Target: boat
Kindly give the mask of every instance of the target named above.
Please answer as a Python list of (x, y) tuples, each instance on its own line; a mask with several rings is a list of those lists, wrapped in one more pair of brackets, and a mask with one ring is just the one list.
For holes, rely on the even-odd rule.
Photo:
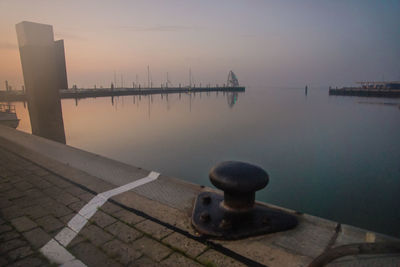
[(17, 117), (16, 112), (15, 105), (7, 104), (0, 104), (0, 124), (3, 125), (14, 128), (17, 128), (19, 124), (19, 120)]

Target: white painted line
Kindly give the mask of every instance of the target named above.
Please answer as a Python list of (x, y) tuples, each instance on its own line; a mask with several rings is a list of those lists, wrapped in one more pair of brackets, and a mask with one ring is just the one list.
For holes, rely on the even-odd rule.
[(67, 246), (83, 228), (91, 217), (96, 213), (97, 209), (101, 207), (109, 198), (125, 192), (147, 183), (151, 182), (157, 179), (160, 174), (156, 172), (152, 172), (146, 177), (113, 189), (99, 194), (92, 199), (68, 222), (67, 226), (60, 231), (55, 237), (55, 239), (52, 239), (43, 247), (40, 250), (50, 261), (62, 265), (60, 266), (77, 267), (87, 266), (78, 260), (66, 250)]
[(78, 213), (87, 219), (89, 219), (92, 217), (99, 207), (100, 207), (108, 200), (98, 195), (97, 195), (84, 206)]
[(155, 172), (151, 172), (147, 177), (140, 179), (130, 183), (111, 190), (102, 193), (98, 195), (107, 199), (114, 196), (130, 190), (134, 188), (142, 185), (148, 183), (157, 179), (159, 175), (159, 173)]
[(40, 249), (43, 255), (47, 257), (51, 262), (60, 263), (66, 263), (71, 261), (76, 260), (74, 256), (66, 250), (66, 248), (60, 245), (56, 240), (52, 239), (45, 245), (45, 246)]
[(67, 226), (71, 229), (77, 233), (82, 229), (87, 222), (87, 220), (86, 218), (82, 216), (78, 213), (69, 221)]
[(66, 227), (60, 231), (55, 237), (55, 241), (56, 239), (61, 245), (65, 247), (74, 239), (77, 234), (78, 233), (74, 231), (68, 227)]
[(61, 267), (83, 267), (87, 266), (80, 261), (76, 259), (74, 260), (73, 260), (69, 262), (62, 264)]

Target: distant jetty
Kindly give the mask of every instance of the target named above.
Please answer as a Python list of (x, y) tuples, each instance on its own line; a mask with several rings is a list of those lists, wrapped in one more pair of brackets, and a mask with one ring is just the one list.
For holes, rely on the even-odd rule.
[[(162, 94), (190, 93), (201, 92), (244, 92), (246, 87), (240, 86), (225, 86), (221, 87), (215, 86), (217, 87), (185, 87), (141, 88), (102, 88), (82, 89), (76, 88), (65, 90), (60, 90), (60, 98), (71, 98), (75, 99), (95, 97), (120, 96), (129, 95), (139, 95)], [(26, 97), (25, 92), (21, 91), (6, 91), (0, 92), (0, 101), (26, 101)]]
[(360, 85), (356, 87), (329, 88), (329, 95), (357, 96), (374, 97), (400, 97), (400, 81), (394, 81), (390, 82), (356, 82)]

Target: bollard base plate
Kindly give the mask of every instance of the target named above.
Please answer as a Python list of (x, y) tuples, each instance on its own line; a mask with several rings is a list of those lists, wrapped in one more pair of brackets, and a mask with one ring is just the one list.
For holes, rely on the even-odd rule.
[(199, 194), (194, 205), (192, 216), (192, 223), (195, 229), (200, 233), (206, 236), (213, 237), (219, 239), (233, 240), (258, 235), (278, 232), (288, 230), (294, 228), (298, 223), (295, 216), (279, 210), (256, 204), (253, 209), (247, 212), (238, 212), (226, 209), (222, 207), (223, 195), (211, 192), (204, 192)]

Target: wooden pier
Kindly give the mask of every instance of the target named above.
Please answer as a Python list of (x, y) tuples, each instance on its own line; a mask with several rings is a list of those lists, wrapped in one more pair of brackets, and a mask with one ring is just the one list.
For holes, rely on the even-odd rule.
[(329, 89), (329, 95), (355, 96), (374, 97), (400, 97), (400, 90), (382, 89), (370, 89), (350, 88), (331, 89), (333, 88)]
[[(112, 88), (80, 89), (76, 89), (60, 90), (60, 98), (71, 98), (76, 99), (94, 97), (122, 96), (127, 95), (138, 95), (161, 94), (191, 93), (202, 92), (244, 92), (246, 88), (241, 86), (239, 87), (194, 87), (190, 88), (188, 87), (154, 88)], [(10, 91), (8, 92), (0, 92), (0, 101), (26, 101), (26, 96), (24, 92), (20, 91)]]

